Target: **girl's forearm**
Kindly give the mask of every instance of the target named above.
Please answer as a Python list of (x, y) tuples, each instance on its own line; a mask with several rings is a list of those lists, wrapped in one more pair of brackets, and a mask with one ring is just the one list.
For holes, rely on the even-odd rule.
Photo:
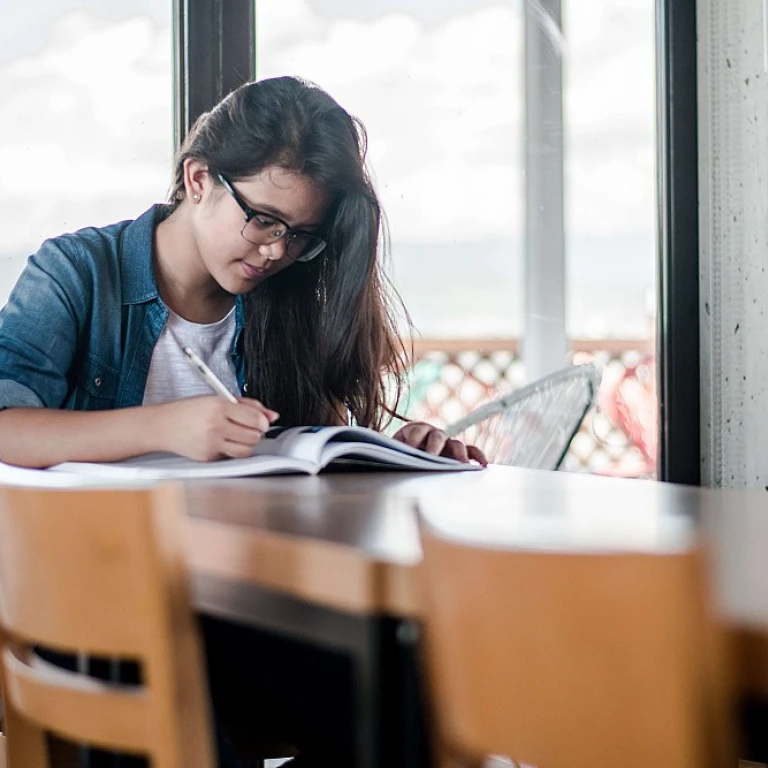
[(67, 461), (115, 461), (154, 451), (164, 450), (164, 431), (161, 406), (139, 407), (97, 412), (81, 412), (39, 408), (24, 408), (10, 409), (0, 412), (0, 461), (21, 466), (39, 468)]

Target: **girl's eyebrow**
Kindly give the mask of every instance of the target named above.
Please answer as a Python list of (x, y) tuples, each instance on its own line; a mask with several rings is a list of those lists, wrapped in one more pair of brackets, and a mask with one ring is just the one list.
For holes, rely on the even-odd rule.
[[(277, 208), (268, 204), (259, 204), (261, 205), (252, 204), (246, 200), (246, 203), (254, 210), (269, 214), (288, 223), (288, 217), (284, 212)], [(312, 230), (317, 229), (321, 226), (321, 222), (315, 222), (311, 223), (294, 225), (289, 225), (291, 229), (308, 230)]]

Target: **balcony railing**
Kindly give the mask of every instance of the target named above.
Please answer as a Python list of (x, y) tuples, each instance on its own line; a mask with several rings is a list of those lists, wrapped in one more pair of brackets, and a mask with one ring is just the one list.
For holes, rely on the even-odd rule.
[[(654, 477), (656, 469), (657, 407), (653, 342), (649, 340), (573, 339), (570, 343), (572, 361), (577, 364), (596, 359), (603, 367), (603, 379), (596, 405), (573, 440), (563, 465), (565, 470), (638, 477)], [(456, 421), (478, 406), (523, 384), (523, 362), (518, 339), (420, 339), (414, 343), (414, 363), (412, 368), (407, 413), (413, 418), (422, 419), (441, 426)]]

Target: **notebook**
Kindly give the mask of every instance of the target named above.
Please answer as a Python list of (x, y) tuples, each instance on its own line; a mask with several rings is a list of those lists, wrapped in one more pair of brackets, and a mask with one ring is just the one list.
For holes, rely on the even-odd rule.
[(481, 469), (481, 465), (433, 455), (364, 427), (331, 427), (302, 426), (270, 429), (255, 447), (253, 456), (207, 462), (195, 461), (171, 454), (154, 453), (113, 463), (68, 462), (56, 465), (47, 470), (120, 481), (147, 479), (168, 479), (219, 478), (297, 473), (316, 474), (327, 467), (433, 471), (469, 471)]

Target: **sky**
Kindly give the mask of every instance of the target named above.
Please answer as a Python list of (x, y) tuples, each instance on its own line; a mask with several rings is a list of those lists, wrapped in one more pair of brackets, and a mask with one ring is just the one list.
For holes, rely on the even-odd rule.
[[(391, 227), (396, 278), (401, 277), (409, 304), (428, 327), (448, 323), (451, 314), (434, 297), (463, 290), (476, 319), (465, 324), (472, 332), (510, 331), (504, 316), (519, 318), (524, 174), (522, 147), (523, 94), (521, 4), (470, 0), (267, 0), (258, 3), (258, 75), (300, 74), (322, 85), (346, 108), (364, 120), (369, 133), (369, 159)], [(17, 6), (0, 30), (0, 304), (24, 261), (45, 237), (84, 226), (131, 218), (166, 195), (172, 159), (170, 8), (158, 0), (91, 1), (37, 0)], [(563, 63), (565, 74), (566, 222), (572, 305), (581, 315), (572, 322), (597, 334), (611, 330), (626, 307), (642, 315), (654, 271), (653, 16), (650, 0), (574, 0), (564, 3)], [(489, 277), (514, 283), (516, 294), (488, 284)], [(603, 283), (598, 305), (591, 295)]]

